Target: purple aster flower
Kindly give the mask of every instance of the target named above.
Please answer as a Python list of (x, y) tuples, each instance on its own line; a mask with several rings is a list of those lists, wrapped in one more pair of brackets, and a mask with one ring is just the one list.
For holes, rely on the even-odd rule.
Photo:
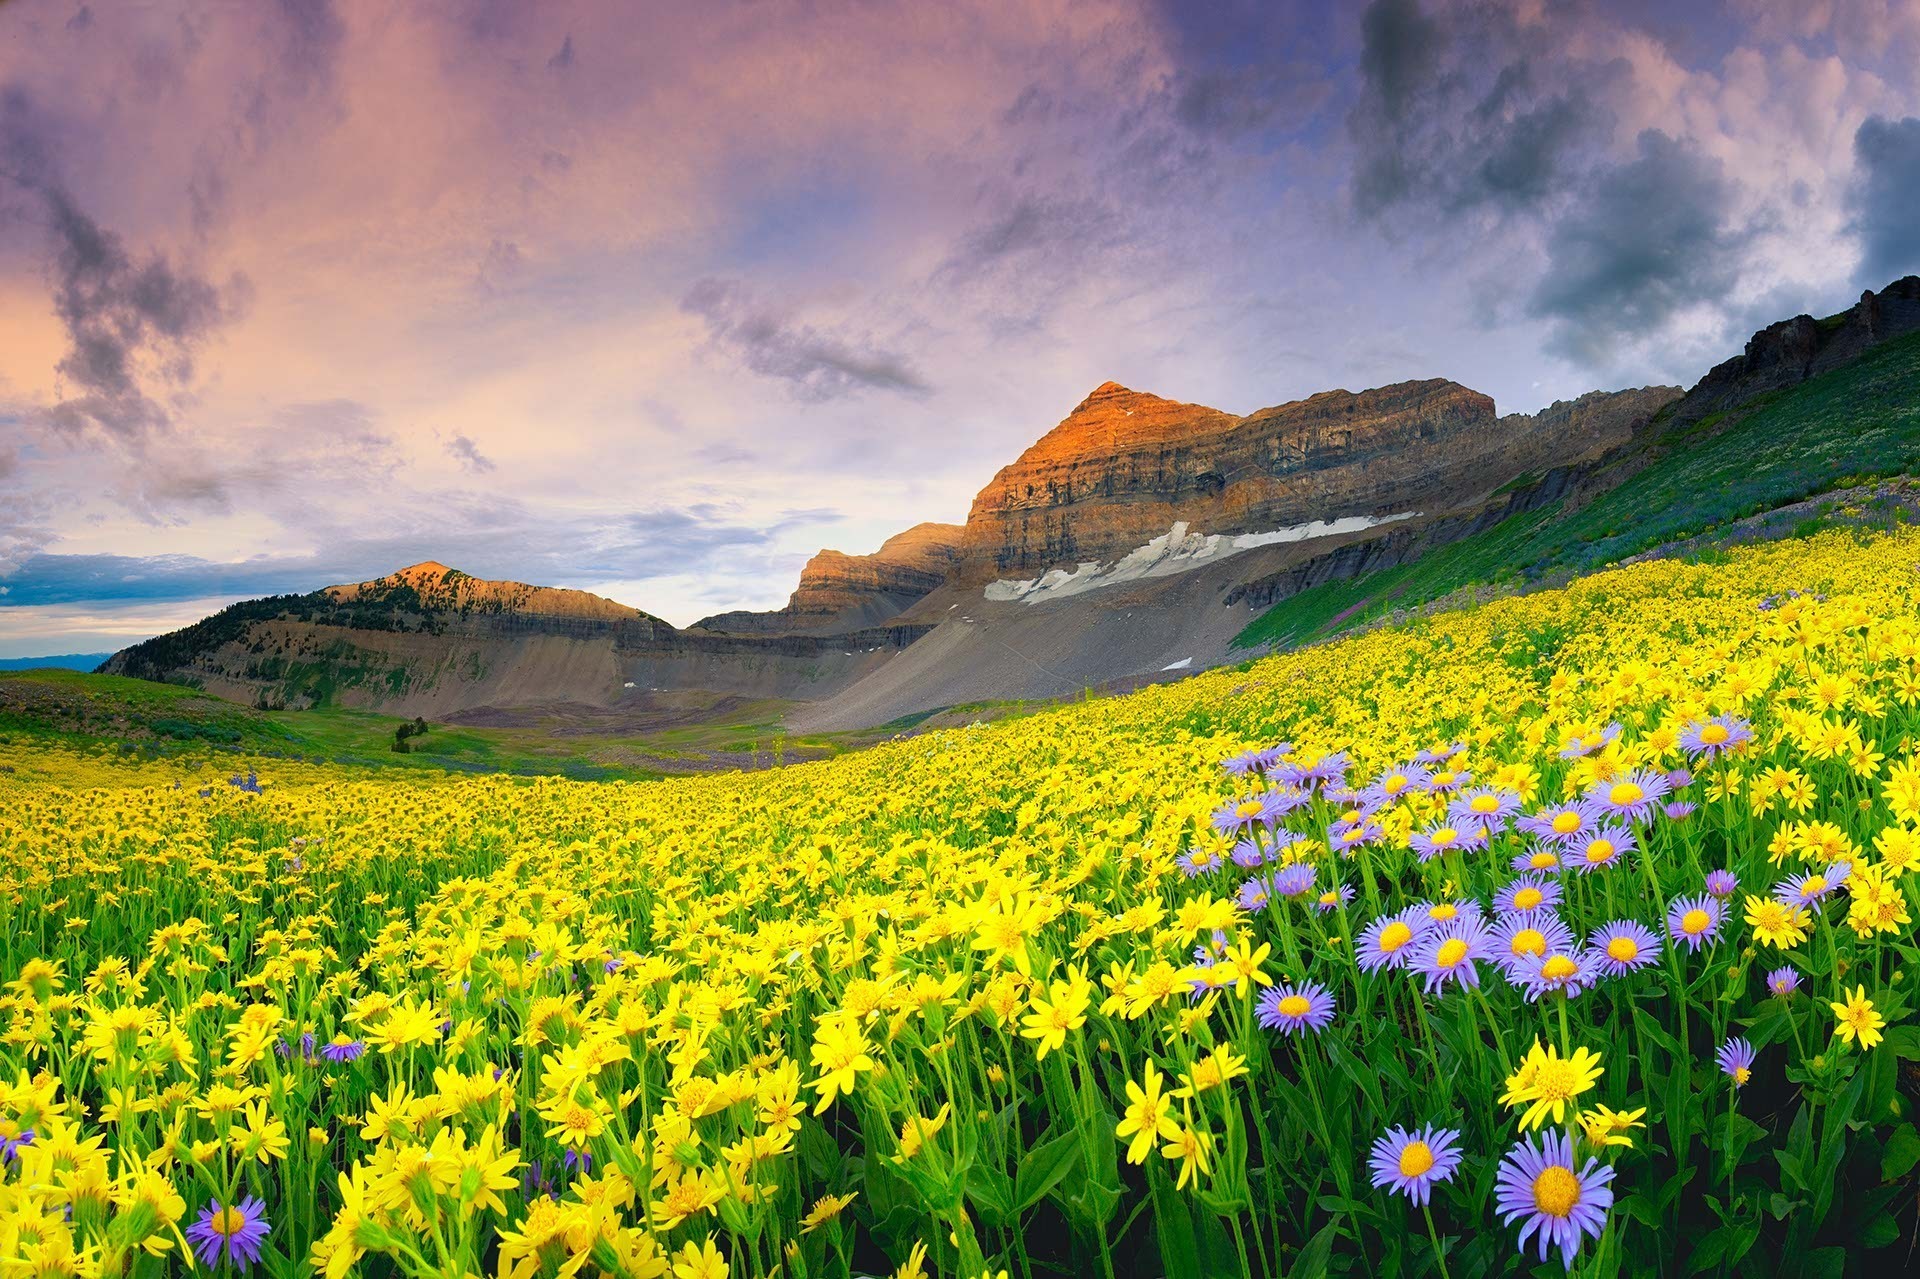
[(1730, 871), (1717, 868), (1706, 876), (1704, 886), (1707, 892), (1714, 897), (1723, 900), (1732, 896), (1737, 892), (1739, 885), (1737, 877)]
[(1679, 735), (1678, 741), (1681, 748), (1697, 758), (1711, 759), (1740, 748), (1753, 739), (1753, 731), (1749, 723), (1730, 714), (1723, 714), (1703, 723), (1688, 725)]
[(1847, 862), (1835, 862), (1824, 871), (1817, 871), (1791, 877), (1775, 887), (1773, 895), (1776, 900), (1793, 907), (1805, 907), (1821, 902), (1840, 887), (1851, 874), (1851, 864)]
[(270, 1223), (264, 1213), (264, 1202), (249, 1195), (234, 1206), (224, 1208), (212, 1202), (203, 1210), (199, 1219), (185, 1231), (200, 1262), (210, 1269), (216, 1268), (223, 1258), (243, 1272), (259, 1260), (262, 1247), (270, 1230)]
[(626, 962), (622, 957), (614, 956), (606, 959), (603, 963), (603, 973), (612, 974), (622, 969)]
[(1272, 884), (1274, 892), (1283, 897), (1298, 898), (1312, 891), (1316, 878), (1316, 869), (1311, 863), (1295, 862), (1280, 869), (1274, 874)]
[(1573, 735), (1567, 738), (1559, 753), (1560, 759), (1569, 760), (1580, 758), (1602, 748), (1618, 738), (1623, 730), (1619, 723), (1611, 722), (1599, 731)]
[(1677, 767), (1667, 771), (1666, 775), (1670, 787), (1676, 791), (1682, 789), (1691, 784), (1694, 775), (1687, 767)]
[(1599, 820), (1599, 812), (1595, 806), (1582, 801), (1554, 806), (1518, 818), (1515, 825), (1523, 832), (1564, 845), (1589, 834), (1596, 828)]
[(1356, 892), (1350, 884), (1341, 883), (1320, 893), (1313, 903), (1315, 909), (1322, 913), (1332, 912), (1351, 902)]
[(364, 1042), (350, 1038), (343, 1034), (336, 1034), (330, 1042), (320, 1048), (320, 1055), (330, 1062), (340, 1064), (354, 1061), (364, 1054), (366, 1046)]
[(1383, 803), (1395, 800), (1407, 792), (1424, 790), (1430, 774), (1426, 768), (1418, 764), (1409, 764), (1387, 769), (1362, 792), (1363, 796)]
[(1423, 863), (1452, 852), (1469, 851), (1484, 847), (1488, 841), (1485, 828), (1456, 825), (1444, 819), (1434, 823), (1422, 831), (1413, 833), (1409, 838), (1409, 846)]
[(1440, 926), (1459, 920), (1478, 922), (1484, 918), (1484, 910), (1478, 901), (1470, 899), (1429, 902), (1417, 902), (1410, 910), (1421, 914), (1429, 926)]
[(1509, 976), (1509, 982), (1522, 988), (1527, 999), (1532, 1003), (1549, 994), (1557, 994), (1568, 999), (1576, 998), (1595, 983), (1600, 973), (1599, 964), (1590, 952), (1571, 949), (1550, 949), (1543, 955), (1515, 962)]
[(1661, 951), (1661, 944), (1656, 934), (1637, 921), (1622, 920), (1609, 923), (1594, 933), (1588, 943), (1591, 956), (1606, 976), (1621, 976), (1657, 962)]
[(1571, 929), (1549, 909), (1509, 917), (1496, 924), (1488, 937), (1493, 962), (1500, 966), (1510, 982), (1518, 984), (1521, 968), (1546, 955), (1573, 949), (1575, 940)]
[(1262, 1027), (1289, 1035), (1304, 1030), (1320, 1031), (1331, 1021), (1335, 1010), (1335, 1001), (1327, 989), (1313, 982), (1303, 982), (1296, 986), (1290, 983), (1271, 987), (1263, 992), (1256, 1006), (1256, 1019)]
[(1519, 798), (1511, 792), (1482, 786), (1461, 793), (1450, 801), (1447, 810), (1450, 818), (1465, 824), (1483, 826), (1493, 835), (1503, 831), (1519, 808)]
[(1662, 805), (1662, 813), (1668, 820), (1676, 822), (1683, 821), (1688, 818), (1697, 810), (1697, 806), (1690, 801), (1679, 800), (1668, 802)]
[(1469, 771), (1441, 767), (1433, 771), (1429, 776), (1425, 785), (1426, 792), (1436, 794), (1459, 790), (1472, 782), (1473, 774)]
[(1637, 769), (1608, 781), (1596, 782), (1587, 792), (1586, 799), (1606, 814), (1631, 819), (1644, 819), (1654, 806), (1669, 793), (1671, 786), (1665, 774), (1645, 769)]
[(1718, 1051), (1715, 1059), (1718, 1066), (1732, 1081), (1735, 1088), (1743, 1087), (1751, 1079), (1752, 1067), (1756, 1057), (1756, 1051), (1749, 1041), (1740, 1037), (1732, 1037), (1727, 1040)]
[(1614, 822), (1602, 822), (1589, 834), (1567, 842), (1566, 861), (1584, 874), (1604, 869), (1615, 864), (1638, 847), (1637, 837), (1630, 827)]
[(1227, 774), (1237, 776), (1252, 774), (1265, 774), (1278, 765), (1285, 755), (1292, 751), (1291, 742), (1283, 742), (1273, 746), (1250, 750), (1223, 760), (1221, 766)]
[(1406, 965), (1427, 979), (1426, 993), (1430, 994), (1455, 980), (1464, 986), (1478, 986), (1480, 982), (1480, 959), (1493, 959), (1493, 950), (1487, 943), (1487, 928), (1477, 919), (1464, 917), (1428, 930), (1420, 937), (1420, 947)]
[(1465, 740), (1456, 740), (1448, 745), (1440, 747), (1420, 750), (1414, 757), (1416, 764), (1438, 764), (1443, 763), (1466, 749)]
[(1524, 875), (1509, 883), (1495, 898), (1495, 908), (1503, 914), (1528, 914), (1557, 907), (1563, 892), (1558, 881), (1537, 875)]
[(590, 1152), (570, 1148), (565, 1151), (563, 1158), (563, 1170), (571, 1172), (577, 1170), (587, 1175), (591, 1175), (592, 1157)]
[(1783, 999), (1790, 998), (1798, 989), (1801, 983), (1801, 976), (1792, 966), (1783, 966), (1772, 971), (1767, 975), (1766, 982), (1770, 990), (1775, 996)]
[(1450, 1181), (1462, 1158), (1457, 1145), (1461, 1135), (1458, 1130), (1432, 1127), (1410, 1131), (1394, 1126), (1373, 1143), (1369, 1162), (1372, 1169), (1372, 1185), (1406, 1195), (1415, 1205), (1424, 1206), (1429, 1202), (1433, 1183)]
[(9, 1134), (0, 1131), (0, 1163), (10, 1163), (19, 1158), (19, 1149), (32, 1145), (36, 1138), (35, 1129), (27, 1128)]
[(1244, 869), (1256, 869), (1267, 861), (1267, 850), (1255, 840), (1249, 839), (1240, 841), (1233, 847), (1230, 856), (1233, 863)]
[(1559, 844), (1549, 841), (1542, 841), (1531, 849), (1517, 854), (1510, 861), (1513, 871), (1546, 873), (1562, 869), (1563, 857)]
[(1236, 904), (1243, 910), (1251, 914), (1257, 914), (1264, 911), (1270, 900), (1272, 886), (1268, 880), (1260, 876), (1254, 876), (1242, 883), (1236, 892), (1235, 897)]
[(1356, 848), (1362, 845), (1380, 843), (1385, 837), (1385, 830), (1381, 824), (1370, 819), (1363, 819), (1352, 823), (1337, 822), (1329, 827), (1328, 842), (1330, 848), (1337, 850)]
[(1404, 967), (1413, 954), (1415, 941), (1428, 925), (1423, 915), (1415, 909), (1377, 918), (1364, 929), (1356, 945), (1356, 960), (1362, 970), (1370, 972), (1383, 968), (1398, 969)]
[(1571, 1143), (1563, 1132), (1547, 1132), (1537, 1147), (1531, 1138), (1524, 1138), (1507, 1153), (1499, 1167), (1497, 1208), (1506, 1223), (1524, 1220), (1517, 1245), (1524, 1256), (1529, 1238), (1538, 1237), (1540, 1259), (1544, 1261), (1552, 1248), (1559, 1247), (1566, 1269), (1570, 1271), (1586, 1234), (1598, 1238), (1605, 1227), (1607, 1210), (1612, 1206), (1614, 1170), (1591, 1156), (1583, 1168), (1576, 1169)]
[(1211, 818), (1211, 824), (1214, 830), (1223, 835), (1239, 835), (1270, 819), (1270, 805), (1267, 796), (1248, 796), (1240, 799), (1227, 802), (1215, 810)]
[(1724, 908), (1720, 899), (1707, 895), (1677, 898), (1671, 905), (1667, 915), (1668, 931), (1675, 941), (1696, 952), (1705, 944), (1716, 938), (1724, 915)]

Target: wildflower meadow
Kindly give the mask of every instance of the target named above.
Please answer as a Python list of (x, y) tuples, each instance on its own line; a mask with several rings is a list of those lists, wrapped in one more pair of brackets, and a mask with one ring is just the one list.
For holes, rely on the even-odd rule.
[(0, 1272), (7, 1276), (217, 1274), (725, 1279), (731, 1276), (1099, 1276), (1899, 1273), (1915, 1238), (1916, 876), (1920, 863), (1920, 536), (1835, 534), (1613, 570), (1545, 591), (1143, 690), (775, 771), (636, 783), (386, 773), (216, 754), (144, 761), (18, 735), (0, 750)]

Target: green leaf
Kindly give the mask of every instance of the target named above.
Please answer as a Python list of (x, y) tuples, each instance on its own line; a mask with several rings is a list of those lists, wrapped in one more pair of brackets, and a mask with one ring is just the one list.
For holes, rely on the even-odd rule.
[(1148, 1175), (1161, 1262), (1166, 1269), (1166, 1279), (1203, 1279), (1191, 1214), (1186, 1201), (1174, 1187), (1173, 1179), (1156, 1168)]
[(1905, 1177), (1920, 1160), (1920, 1134), (1910, 1122), (1898, 1127), (1889, 1137), (1882, 1153), (1881, 1169), (1883, 1181), (1892, 1181)]
[(1013, 1204), (1015, 1213), (1025, 1212), (1047, 1195), (1067, 1174), (1080, 1157), (1081, 1149), (1079, 1134), (1071, 1128), (1059, 1135), (1028, 1150), (1021, 1158), (1014, 1181)]
[(1910, 1060), (1920, 1060), (1920, 1025), (1910, 1024), (1904, 1024), (1891, 1027), (1885, 1031), (1882, 1048), (1903, 1059)]
[(1288, 1271), (1289, 1279), (1324, 1279), (1328, 1272), (1333, 1247), (1339, 1235), (1339, 1226), (1336, 1221), (1322, 1228), (1305, 1246)]
[(1856, 1237), (1857, 1245), (1864, 1249), (1873, 1249), (1888, 1246), (1900, 1238), (1900, 1229), (1893, 1217), (1886, 1213), (1881, 1213), (1869, 1220)]
[(1694, 1251), (1688, 1262), (1687, 1273), (1696, 1274), (1723, 1266), (1732, 1267), (1742, 1258), (1758, 1238), (1759, 1228), (1757, 1223), (1737, 1223), (1719, 1227), (1708, 1234)]

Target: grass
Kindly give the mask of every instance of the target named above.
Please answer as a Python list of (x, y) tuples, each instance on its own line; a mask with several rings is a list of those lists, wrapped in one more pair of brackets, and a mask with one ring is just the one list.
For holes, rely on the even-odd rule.
[(1429, 553), (1416, 562), (1314, 587), (1278, 602), (1235, 637), (1235, 647), (1292, 646), (1347, 631), (1396, 609), (1423, 606), (1470, 588), (1560, 580), (1861, 479), (1909, 472), (1920, 466), (1920, 333), (1886, 343), (1857, 361), (1788, 390), (1759, 396), (1733, 415), (1716, 414), (1657, 440), (1654, 462), (1590, 502), (1569, 511), (1562, 503), (1511, 518), (1490, 529)]

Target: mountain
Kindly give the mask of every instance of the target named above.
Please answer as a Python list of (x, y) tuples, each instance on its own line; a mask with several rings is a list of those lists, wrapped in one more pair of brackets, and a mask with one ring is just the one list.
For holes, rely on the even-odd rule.
[(87, 671), (92, 671), (112, 655), (105, 653), (90, 654), (67, 654), (37, 657), (11, 658), (0, 658), (0, 671), (12, 671), (53, 668)]
[(477, 579), (431, 561), (373, 581), (237, 605), (194, 626), (114, 655), (104, 669), (180, 683), (256, 704), (299, 706), (330, 702), (412, 715), (462, 715), (559, 704), (615, 709), (669, 693), (781, 699), (796, 732), (840, 731), (915, 719), (939, 708), (1070, 695), (1230, 661), (1244, 648), (1299, 643), (1465, 591), (1500, 591), (1717, 536), (1779, 535), (1779, 523), (1753, 520), (1858, 477), (1920, 470), (1920, 279), (1909, 277), (1824, 320), (1802, 315), (1767, 327), (1694, 385), (1590, 393), (1531, 414), (1498, 415), (1489, 397), (1441, 378), (1325, 393), (1240, 415), (1104, 383), (990, 481), (975, 498), (964, 526), (917, 524), (866, 556), (823, 550), (808, 562), (785, 608), (713, 615), (682, 631), (642, 611), (585, 593)]
[[(1346, 520), (1382, 521), (1450, 508), (1528, 472), (1549, 468), (1607, 447), (1616, 431), (1598, 429), (1603, 413), (1543, 415), (1536, 419), (1497, 418), (1491, 398), (1448, 380), (1403, 382), (1358, 393), (1330, 391), (1240, 417), (1127, 389), (1108, 381), (979, 492), (968, 517), (960, 577), (970, 583), (1034, 575), (1053, 568), (1119, 558), (1180, 523), (1208, 533), (1258, 534)], [(1677, 387), (1624, 393), (1635, 411), (1649, 414), (1678, 393)]]
[(769, 612), (734, 611), (703, 618), (693, 624), (696, 629), (739, 634), (824, 634), (886, 623), (945, 583), (956, 561), (964, 531), (960, 525), (920, 523), (887, 540), (876, 552), (868, 555), (850, 555), (823, 548), (804, 565), (797, 587), (785, 608)]
[(657, 617), (586, 592), (480, 579), (430, 560), (375, 580), (236, 604), (192, 626), (121, 651), (101, 666), (101, 672), (186, 684), (223, 697), (269, 708), (344, 705), (404, 715), (452, 715), (484, 708), (569, 705), (610, 706), (664, 689), (703, 689), (755, 697), (818, 697), (867, 672), (928, 629), (905, 626), (859, 628), (831, 635), (736, 636), (677, 629)]

